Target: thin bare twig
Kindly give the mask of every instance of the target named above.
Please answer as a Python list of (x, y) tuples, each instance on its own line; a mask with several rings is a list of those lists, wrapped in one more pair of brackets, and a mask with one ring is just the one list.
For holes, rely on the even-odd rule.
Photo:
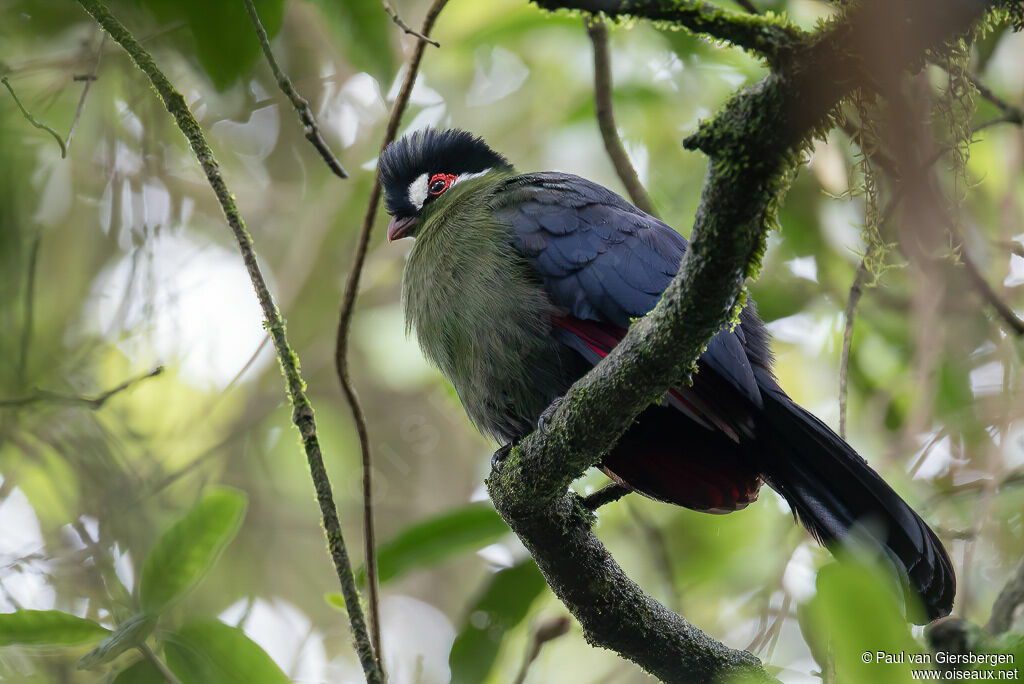
[(613, 482), (582, 498), (581, 503), (587, 510), (594, 511), (600, 507), (618, 500), (622, 498), (634, 490), (615, 482)]
[(572, 625), (569, 616), (560, 616), (546, 621), (537, 627), (532, 636), (525, 656), (517, 675), (512, 684), (524, 684), (530, 667), (540, 653), (545, 644), (566, 634)]
[(951, 221), (946, 225), (958, 249), (959, 258), (972, 284), (985, 301), (993, 308), (1010, 332), (1018, 336), (1024, 335), (1024, 323), (1007, 303), (994, 291), (967, 252), (962, 238)]
[(611, 69), (607, 27), (604, 21), (597, 16), (590, 16), (585, 19), (586, 30), (593, 45), (595, 106), (596, 116), (606, 151), (633, 204), (648, 214), (657, 217), (657, 212), (650, 197), (640, 181), (618, 134), (613, 111)]
[(86, 546), (85, 550), (92, 561), (92, 571), (101, 586), (105, 588), (109, 595), (114, 599), (109, 607), (115, 621), (119, 624), (130, 618), (132, 614), (130, 608), (133, 604), (130, 590), (123, 585), (117, 574), (112, 549), (100, 545), (98, 540), (92, 536), (82, 521), (78, 519), (72, 523), (72, 527)]
[[(857, 305), (863, 293), (864, 282), (868, 274), (865, 258), (862, 258), (856, 270), (855, 278), (851, 286), (844, 316), (844, 330), (839, 377), (839, 433), (841, 438), (846, 439), (847, 408), (848, 390), (848, 375), (849, 361), (852, 345), (853, 324)], [(878, 219), (878, 227), (880, 231), (891, 219), (903, 198), (903, 192), (898, 190)]]
[[(372, 461), (366, 421), (349, 373), (348, 344), (353, 313), (370, 237), (377, 213), (382, 191), (378, 168), (356, 246), (354, 261), (348, 277), (340, 309), (335, 352), (336, 373), (350, 409), (360, 442), (362, 458), (364, 513), (364, 542), (371, 634), (378, 658), (381, 653), (380, 642), (378, 574), (373, 520)], [(381, 151), (395, 139), (402, 116), (407, 107), (425, 49), (426, 43), (421, 40), (417, 44), (409, 61), (403, 83), (395, 102), (387, 125)], [(435, 0), (427, 11), (421, 32), (427, 36), (448, 0)]]
[(846, 439), (847, 400), (848, 371), (853, 329), (854, 316), (857, 305), (863, 293), (863, 284), (867, 274), (866, 262), (862, 258), (856, 270), (855, 277), (850, 289), (846, 306), (844, 318), (844, 329), (839, 378), (839, 434), (841, 438)]
[(263, 52), (281, 91), (288, 97), (297, 113), (304, 128), (305, 137), (319, 153), (330, 170), (337, 176), (343, 179), (348, 178), (348, 174), (340, 162), (332, 152), (322, 136), (307, 100), (297, 93), (289, 77), (280, 68), (272, 51), (268, 35), (260, 20), (253, 0), (245, 0), (245, 5), (254, 27)]
[(978, 91), (980, 95), (998, 108), (1003, 113), (1000, 119), (991, 121), (981, 125), (974, 130), (976, 131), (995, 123), (1004, 122), (1012, 123), (1019, 126), (1024, 126), (1024, 109), (1011, 104), (998, 95), (984, 84), (974, 74), (965, 74), (967, 79)]
[(36, 274), (41, 241), (41, 232), (37, 231), (34, 236), (29, 252), (29, 260), (24, 301), (23, 321), (19, 354), (18, 371), (18, 379), (25, 383), (29, 351), (34, 323), (34, 298)]
[(1017, 256), (1024, 258), (1024, 244), (1013, 240), (1007, 240), (996, 243)]
[(112, 397), (146, 379), (160, 375), (164, 370), (164, 366), (157, 366), (145, 374), (126, 380), (117, 386), (94, 397), (89, 397), (63, 394), (44, 390), (39, 390), (23, 397), (8, 399), (0, 399), (0, 407), (6, 407), (19, 408), (38, 403), (50, 403), (70, 405), (81, 405), (94, 410), (98, 410)]
[(54, 129), (48, 125), (36, 119), (24, 106), (18, 97), (10, 83), (8, 78), (4, 75), (0, 80), (10, 93), (25, 119), (32, 125), (38, 129), (46, 131), (55, 138), (60, 148), (62, 158), (66, 158), (67, 149), (64, 141), (60, 134)]
[(79, 123), (84, 107), (85, 102), (93, 82), (97, 79), (97, 75), (107, 38), (107, 34), (105, 32), (101, 34), (101, 39), (91, 71), (85, 78), (74, 77), (74, 80), (84, 80), (85, 84), (83, 88), (67, 138), (65, 149), (70, 149), (71, 143)]
[(423, 33), (417, 31), (412, 28), (401, 19), (397, 12), (387, 0), (381, 0), (384, 10), (391, 18), (394, 23), (405, 33), (416, 37), (421, 41), (428, 43), (436, 47), (440, 47), (440, 44)]
[(258, 299), (283, 372), (292, 406), (292, 419), (300, 434), (317, 497), (328, 547), (342, 590), (357, 652), (368, 684), (383, 684), (384, 676), (368, 635), (359, 595), (343, 535), (331, 484), (324, 463), (317, 435), (314, 412), (307, 396), (297, 357), (288, 341), (285, 324), (260, 268), (251, 237), (202, 130), (184, 99), (158, 67), (149, 53), (100, 0), (78, 0), (86, 10), (130, 56), (133, 61), (149, 79), (166, 107), (187, 139), (217, 198), (229, 227), (236, 241)]
[(665, 602), (668, 607), (673, 610), (680, 610), (676, 584), (674, 566), (663, 531), (642, 513), (640, 509), (627, 503), (626, 507), (640, 528), (647, 540), (648, 546), (654, 553), (654, 559), (657, 570), (661, 574), (667, 595)]
[(141, 644), (138, 649), (156, 668), (164, 678), (168, 684), (183, 684), (170, 669), (156, 655), (146, 644)]
[(990, 618), (985, 629), (992, 635), (998, 635), (1007, 631), (1011, 628), (1017, 608), (1024, 603), (1024, 562), (1022, 562), (1015, 574), (1007, 583), (1001, 591), (994, 602)]
[(755, 14), (759, 13), (758, 9), (756, 8), (750, 0), (735, 0), (736, 4), (746, 11), (750, 13)]

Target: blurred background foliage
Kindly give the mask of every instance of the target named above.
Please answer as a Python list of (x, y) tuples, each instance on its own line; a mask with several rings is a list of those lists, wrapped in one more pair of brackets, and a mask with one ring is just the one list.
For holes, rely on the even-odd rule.
[[(306, 468), (253, 292), (213, 196), (177, 129), (142, 76), (75, 3), (54, 0), (0, 0), (0, 69), (32, 114), (67, 136), (89, 74), (96, 71), (65, 159), (51, 136), (30, 126), (6, 91), (0, 97), (0, 399), (33, 399), (0, 409), (0, 611), (58, 609), (112, 626), (129, 613), (144, 561), (158, 538), (216, 483), (246, 492), (249, 509), (237, 537), (193, 592), (169, 609), (156, 631), (181, 628), (179, 643), (215, 643), (220, 623), (235, 626), (262, 648), (292, 681), (361, 681)], [(353, 176), (341, 182), (323, 166), (269, 73), (241, 1), (116, 0), (111, 7), (153, 54), (203, 124), (251, 231), (305, 370), (351, 551), (358, 557), (360, 526), (359, 447), (333, 371), (337, 307), (370, 187), (384, 125), (414, 39), (399, 32), (375, 0), (261, 0), (256, 3), (279, 60), (315, 111), (326, 138)], [(352, 365), (374, 446), (386, 661), (393, 683), (514, 680), (540, 629), (554, 635), (530, 666), (527, 682), (641, 682), (648, 678), (610, 652), (590, 648), (574, 624), (564, 636), (554, 628), (566, 613), (490, 506), (481, 486), (494, 446), (472, 430), (453, 392), (406, 336), (397, 292), (408, 243), (384, 244), (384, 216), (375, 230), (355, 321)], [(926, 306), (896, 249), (870, 278), (857, 314), (849, 366), (849, 440), (938, 531), (954, 558), (960, 587), (955, 613), (981, 623), (1024, 549), (1024, 491), (1019, 349), (967, 282), (952, 282)], [(845, 594), (815, 574), (830, 558), (794, 523), (783, 501), (766, 488), (758, 505), (728, 516), (704, 515), (631, 497), (600, 510), (598, 533), (627, 572), (652, 594), (731, 646), (750, 647), (789, 682), (816, 682), (815, 643), (801, 636), (800, 624), (823, 624), (821, 601)], [(522, 0), (452, 0), (440, 16), (402, 130), (451, 125), (477, 132), (521, 168), (573, 171), (621, 191), (594, 120), (591, 46), (579, 16), (545, 14)], [(776, 338), (777, 371), (787, 392), (834, 427), (838, 421), (838, 370), (846, 301), (864, 246), (863, 166), (849, 138), (837, 131), (818, 143), (788, 196), (753, 293)], [(631, 159), (665, 221), (689, 234), (706, 161), (679, 144), (736, 89), (764, 75), (763, 65), (741, 52), (668, 28), (633, 21), (611, 29), (616, 118)], [(968, 247), (991, 286), (1013, 306), (1023, 306), (1024, 142), (1019, 127), (1004, 123), (977, 133), (960, 187), (959, 222)], [(75, 670), (78, 649), (0, 649), (0, 677), (10, 682), (97, 681), (132, 665), (130, 653), (87, 673)], [(970, 69), (1011, 103), (1024, 99), (1024, 37), (999, 26), (971, 53)], [(815, 0), (754, 1), (809, 29), (833, 9)], [(859, 619), (848, 650), (883, 633), (875, 603), (846, 606)], [(93, 397), (162, 363), (167, 369), (92, 407), (67, 397)], [(409, 24), (417, 27), (429, 2), (410, 0), (394, 4)], [(928, 66), (932, 95), (940, 98), (947, 76)], [(151, 681), (145, 662), (118, 681)], [(979, 97), (975, 123), (1000, 113)], [(595, 472), (577, 484), (588, 492), (605, 481)], [(953, 189), (950, 159), (937, 164)]]

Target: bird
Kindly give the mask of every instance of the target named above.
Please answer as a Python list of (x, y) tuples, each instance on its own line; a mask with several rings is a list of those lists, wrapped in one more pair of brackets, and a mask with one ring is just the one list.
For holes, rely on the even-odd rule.
[[(605, 187), (573, 174), (554, 172), (519, 173), (509, 161), (480, 138), (464, 130), (427, 128), (413, 132), (385, 147), (377, 163), (389, 222), (386, 239), (415, 238), (402, 275), (402, 300), (408, 335), (413, 331), (424, 354), (453, 385), (472, 424), (502, 445), (513, 445), (532, 432), (567, 390), (615, 347), (634, 321), (652, 310), (678, 270), (689, 243), (677, 231)], [(784, 392), (773, 373), (769, 332), (749, 297), (734, 326), (715, 334), (701, 355), (690, 384), (680, 380), (660, 402), (644, 409), (599, 465), (614, 482), (650, 498), (711, 514), (741, 510), (757, 499), (762, 482), (779, 493), (812, 536), (830, 549), (868, 538), (895, 570), (908, 596), (917, 595), (928, 620), (950, 614), (955, 593), (955, 577), (949, 556), (935, 533), (848, 443)]]

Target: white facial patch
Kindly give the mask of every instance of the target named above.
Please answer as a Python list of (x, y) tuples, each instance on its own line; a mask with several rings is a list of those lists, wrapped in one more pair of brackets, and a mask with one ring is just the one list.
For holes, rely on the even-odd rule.
[(409, 186), (407, 194), (409, 202), (418, 210), (422, 209), (428, 195), (428, 174), (424, 173), (417, 177)]
[[(408, 188), (407, 194), (409, 202), (415, 207), (417, 211), (421, 210), (426, 201), (429, 194), (429, 178), (428, 174), (424, 173), (411, 182)], [(480, 172), (461, 174), (455, 178), (447, 189), (463, 181), (480, 177), (488, 173), (492, 169), (486, 169)]]

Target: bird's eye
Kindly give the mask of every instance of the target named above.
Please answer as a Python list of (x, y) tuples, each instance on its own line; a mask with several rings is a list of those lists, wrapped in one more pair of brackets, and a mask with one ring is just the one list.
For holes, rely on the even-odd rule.
[(429, 184), (429, 191), (431, 195), (440, 195), (450, 188), (455, 178), (455, 176), (448, 174), (434, 174), (431, 178)]

